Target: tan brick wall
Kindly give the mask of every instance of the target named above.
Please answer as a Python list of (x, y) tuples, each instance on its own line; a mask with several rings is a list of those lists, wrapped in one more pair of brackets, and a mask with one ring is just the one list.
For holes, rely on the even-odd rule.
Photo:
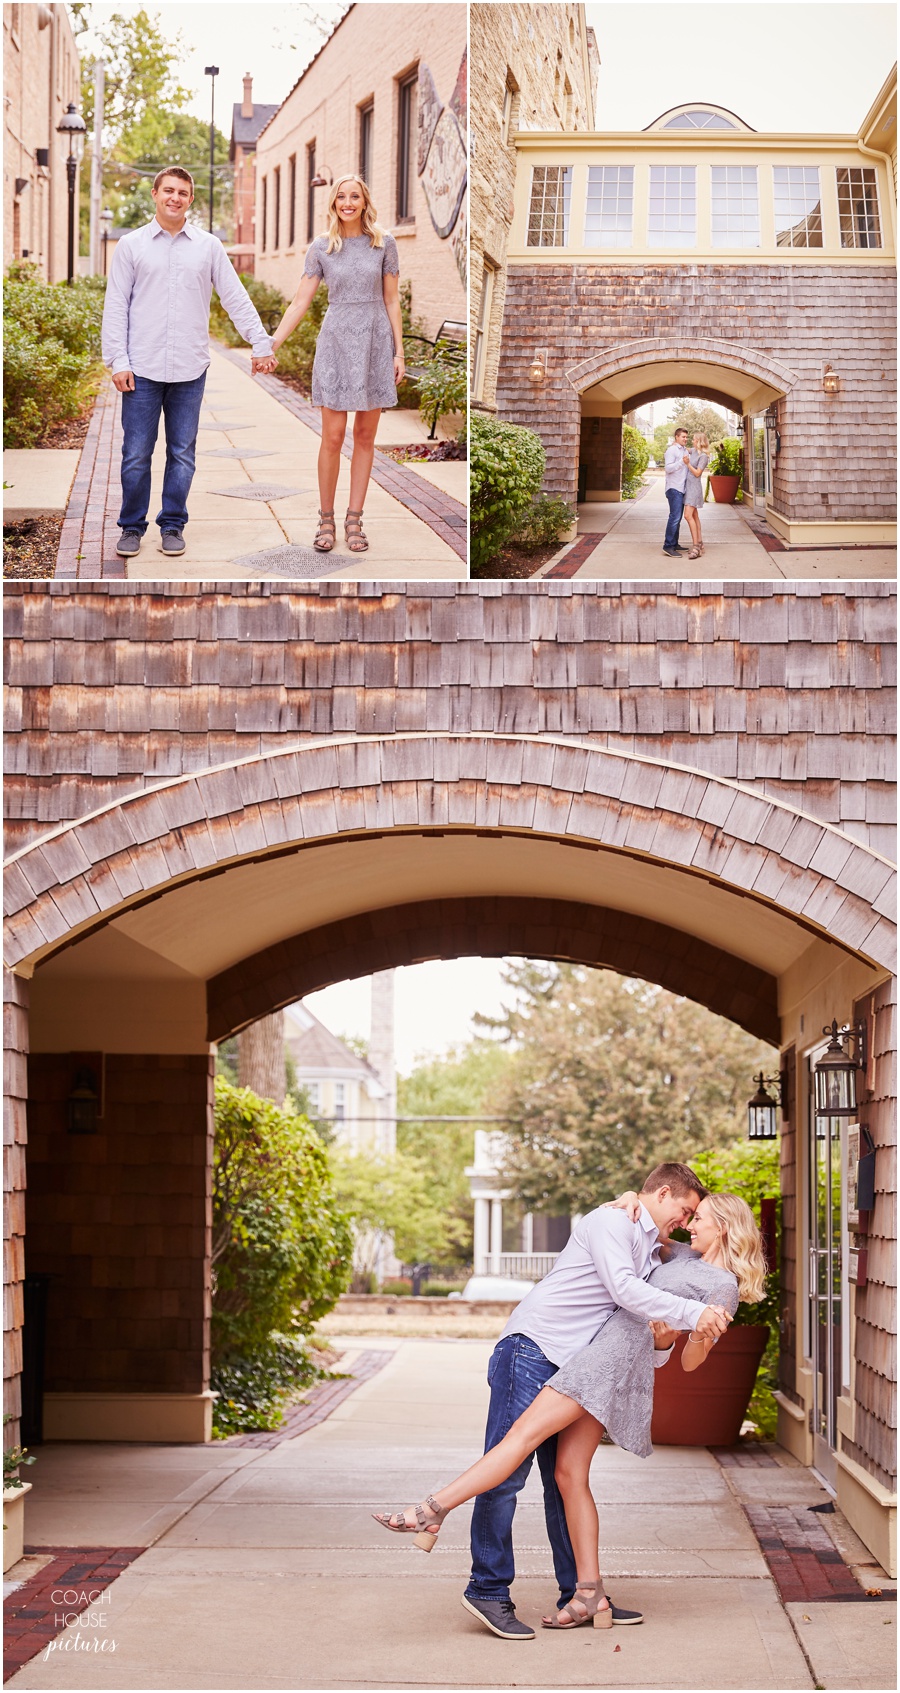
[(4, 968), (4, 1197), (4, 1411), (14, 1419), (4, 1428), (4, 1450), (19, 1443), (21, 1390), (24, 1259), (25, 1231), (27, 1058), (28, 1046), (28, 985)]
[[(594, 124), (594, 92), (599, 64), (591, 30), (584, 34), (584, 5), (568, 3), (548, 4), (474, 4), (471, 9), (471, 60), (470, 77), (472, 128), (470, 203), (471, 277), (470, 299), (474, 322), (481, 297), (485, 256), (496, 269), (489, 323), (486, 328), (485, 379), (480, 403), (487, 409), (494, 409), (506, 283), (506, 253), (512, 215), (516, 162), (515, 148), (504, 134), (503, 115), (507, 79), (511, 77), (516, 87), (509, 128), (589, 130)], [(566, 105), (565, 78), (572, 88), (571, 101)], [(585, 38), (588, 45), (587, 64), (584, 51)]]
[[(537, 430), (547, 451), (546, 488), (572, 501), (576, 489), (581, 403), (565, 372), (590, 356), (647, 337), (726, 341), (787, 366), (799, 379), (779, 405), (781, 449), (773, 479), (773, 509), (791, 521), (892, 521), (896, 514), (896, 460), (894, 274), (888, 268), (743, 266), (515, 265), (509, 270), (497, 406), (502, 417)], [(539, 392), (527, 379), (527, 363), (537, 345), (550, 347), (550, 376)], [(822, 368), (829, 361), (841, 376), (841, 391), (833, 397), (822, 392)]]
[[(4, 269), (26, 249), (46, 280), (54, 282), (66, 277), (68, 200), (64, 143), (55, 129), (71, 100), (81, 106), (79, 60), (65, 4), (3, 6), (4, 83)], [(50, 169), (39, 167), (35, 156), (37, 148), (50, 147)], [(25, 179), (30, 185), (15, 195), (16, 179)], [(78, 188), (76, 181), (76, 256)]]
[[(300, 281), (307, 244), (306, 149), (315, 140), (317, 170), (327, 167), (333, 178), (359, 169), (359, 107), (374, 99), (372, 190), (380, 223), (398, 237), (401, 282), (411, 282), (413, 313), (433, 336), (443, 319), (465, 319), (466, 293), (455, 259), (452, 236), (442, 240), (434, 228), (420, 177), (415, 180), (413, 223), (396, 223), (398, 77), (427, 64), (443, 105), (451, 104), (466, 46), (466, 7), (459, 4), (381, 5), (354, 6), (257, 140), (255, 274), (290, 298)], [(297, 156), (296, 240), (293, 249), (288, 248), (287, 188), (290, 155)], [(281, 247), (274, 253), (274, 170), (281, 166)], [(325, 233), (328, 189), (315, 189), (314, 234)], [(267, 251), (262, 252), (262, 178), (268, 178)]]
[(68, 1134), (65, 1104), (74, 1079), (72, 1054), (34, 1054), (29, 1063), (30, 1104), (28, 1269), (52, 1276), (48, 1300), (45, 1384), (47, 1391), (201, 1391), (208, 1386), (209, 1357), (212, 1118), (210, 1105), (212, 1060), (204, 1056), (105, 1056), (105, 1110), (96, 1135)]

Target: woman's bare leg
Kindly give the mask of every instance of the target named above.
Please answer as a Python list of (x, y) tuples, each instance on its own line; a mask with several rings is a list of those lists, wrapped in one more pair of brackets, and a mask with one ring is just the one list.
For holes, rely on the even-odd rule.
[(350, 479), (349, 509), (358, 512), (363, 510), (374, 457), (376, 432), (381, 413), (380, 408), (355, 414), (353, 435), (354, 440)]
[[(505, 1437), (459, 1477), (431, 1495), (439, 1506), (451, 1510), (477, 1495), (490, 1491), (515, 1471), (527, 1456), (534, 1452), (543, 1441), (585, 1415), (581, 1405), (546, 1385), (525, 1412), (519, 1417)], [(415, 1522), (415, 1512), (411, 1509), (405, 1512), (406, 1521)]]
[(698, 548), (701, 544), (700, 526), (698, 514), (698, 508), (691, 505), (685, 505), (684, 512), (692, 538), (692, 544)]
[(321, 511), (333, 511), (342, 448), (346, 431), (347, 413), (322, 406), (321, 410), (322, 428), (321, 442), (318, 457), (318, 480)]
[[(562, 1430), (558, 1438), (555, 1478), (564, 1502), (567, 1526), (572, 1543), (579, 1584), (596, 1582), (600, 1578), (599, 1557), (599, 1518), (589, 1483), (590, 1466), (602, 1434), (602, 1425), (587, 1412)], [(577, 1599), (574, 1606), (577, 1614), (579, 1609)], [(580, 1614), (584, 1615), (587, 1608), (582, 1606)]]

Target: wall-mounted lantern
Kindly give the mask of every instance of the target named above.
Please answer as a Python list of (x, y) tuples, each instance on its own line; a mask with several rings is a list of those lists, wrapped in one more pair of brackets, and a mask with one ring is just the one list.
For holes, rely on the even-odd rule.
[(840, 389), (840, 379), (838, 375), (830, 364), (826, 364), (824, 368), (822, 381), (823, 389), (826, 394), (836, 394)]
[(541, 385), (546, 379), (549, 360), (549, 349), (543, 348), (536, 351), (529, 367), (528, 376), (530, 381), (537, 386)]
[(73, 1087), (67, 1102), (68, 1133), (81, 1135), (97, 1133), (100, 1102), (100, 1095), (96, 1073), (88, 1067), (82, 1067), (77, 1070)]
[[(846, 1024), (840, 1028), (834, 1018), (830, 1025), (824, 1026), (822, 1033), (830, 1037), (826, 1051), (814, 1066), (815, 1088), (815, 1113), (821, 1117), (855, 1117), (857, 1110), (857, 1071), (866, 1066), (866, 1030), (864, 1022)], [(856, 1042), (856, 1056), (852, 1055), (850, 1048)]]
[[(777, 1138), (777, 1114), (779, 1110), (784, 1112), (786, 1100), (785, 1078), (783, 1074), (767, 1077), (761, 1071), (755, 1078), (758, 1084), (757, 1092), (748, 1102), (748, 1138), (755, 1140), (771, 1140)], [(771, 1087), (775, 1089), (774, 1095), (768, 1091)]]

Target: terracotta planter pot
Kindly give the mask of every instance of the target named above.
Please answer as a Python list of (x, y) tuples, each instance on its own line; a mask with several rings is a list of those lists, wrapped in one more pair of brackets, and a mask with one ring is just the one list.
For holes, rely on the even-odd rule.
[(715, 503), (734, 503), (738, 489), (740, 480), (739, 476), (733, 475), (712, 475), (709, 480)]
[(678, 1336), (670, 1363), (656, 1371), (651, 1436), (654, 1445), (728, 1446), (737, 1442), (769, 1333), (767, 1324), (730, 1327), (698, 1370), (687, 1374), (681, 1367), (680, 1358), (687, 1336)]

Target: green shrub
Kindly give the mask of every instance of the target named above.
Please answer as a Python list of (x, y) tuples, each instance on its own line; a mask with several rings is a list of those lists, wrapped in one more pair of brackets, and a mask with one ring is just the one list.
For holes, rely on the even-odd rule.
[(4, 370), (4, 446), (29, 448), (38, 444), (54, 424), (79, 415), (95, 390), (100, 374), (100, 331), (103, 301), (101, 290), (79, 283), (48, 285), (27, 274), (25, 264), (10, 269), (14, 273), (3, 285)]
[(274, 1429), (280, 1423), (287, 1400), (304, 1387), (324, 1374), (311, 1360), (306, 1347), (299, 1337), (272, 1332), (266, 1345), (262, 1346), (249, 1358), (237, 1359), (229, 1363), (214, 1363), (211, 1372), (211, 1387), (218, 1397), (214, 1402), (213, 1419), (213, 1435), (220, 1439), (239, 1432)]
[(524, 512), (539, 490), (545, 469), (545, 452), (539, 437), (530, 430), (475, 413), (470, 420), (469, 437), (471, 524), (471, 564), (476, 568), (488, 562), (500, 549), (512, 533)]
[(528, 552), (558, 541), (577, 517), (577, 512), (571, 509), (560, 496), (541, 495), (518, 522), (513, 537), (516, 545)]
[(410, 1279), (404, 1278), (403, 1279), (385, 1280), (380, 1291), (385, 1295), (391, 1297), (411, 1296), (412, 1284)]
[(622, 499), (633, 499), (642, 485), (643, 475), (649, 463), (651, 452), (649, 445), (642, 434), (631, 425), (625, 424), (623, 428), (622, 449)]
[(451, 1292), (463, 1292), (466, 1282), (438, 1281), (429, 1281), (424, 1283), (421, 1290), (423, 1297), (445, 1297)]
[(467, 391), (467, 371), (464, 351), (455, 343), (442, 339), (436, 343), (433, 357), (417, 377), (420, 415), (433, 431), (440, 418), (452, 412), (462, 412), (466, 409)]

